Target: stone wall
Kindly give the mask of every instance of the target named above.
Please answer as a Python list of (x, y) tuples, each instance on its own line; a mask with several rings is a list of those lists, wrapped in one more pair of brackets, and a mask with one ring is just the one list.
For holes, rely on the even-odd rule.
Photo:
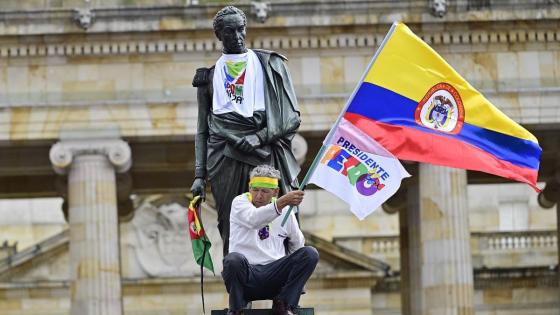
[[(197, 53), (183, 53), (123, 56), (43, 57), (3, 59), (4, 66), (0, 68), (0, 99), (4, 108), (0, 113), (0, 140), (32, 140), (57, 138), (61, 128), (120, 126), (124, 137), (148, 137), (152, 136), (192, 137), (196, 130), (196, 94), (191, 82), (195, 69), (200, 66), (211, 66), (218, 53), (213, 52), (208, 55)], [(560, 51), (548, 50), (543, 42), (540, 49), (529, 52), (445, 52), (441, 54), (465, 77), (483, 90), (491, 101), (514, 120), (529, 124), (553, 123), (560, 120), (560, 111), (556, 105), (560, 92), (556, 87), (560, 79)], [(331, 126), (344, 104), (347, 96), (359, 80), (372, 55), (372, 50), (358, 49), (349, 54), (342, 49), (323, 49), (318, 53), (312, 50), (306, 51), (281, 50), (291, 58), (288, 63), (296, 86), (302, 114), (302, 132), (325, 131)]]
[[(156, 314), (167, 315), (202, 314), (202, 307), (198, 277), (186, 279), (125, 280), (123, 284), (123, 303), (125, 315), (141, 315)], [(357, 315), (372, 314), (371, 282), (366, 275), (357, 275), (352, 283), (347, 282), (352, 276), (346, 279), (320, 279), (314, 278), (307, 286), (307, 292), (300, 301), (301, 306), (314, 306), (317, 314), (325, 315), (346, 314), (353, 314)], [(24, 285), (0, 286), (0, 315), (58, 315), (69, 314), (69, 291), (68, 284), (62, 282), (38, 285), (28, 289)], [(205, 280), (205, 304), (207, 313), (211, 309), (222, 309), (227, 307), (227, 297), (221, 279), (206, 275)], [(254, 303), (254, 308), (270, 307), (270, 301), (259, 301)], [(341, 296), (345, 296), (344, 303), (340, 303)]]
[[(113, 10), (98, 12), (98, 23), (86, 31), (71, 23), (72, 11), (38, 11), (22, 18), (21, 13), (6, 11), (4, 16), (8, 24), (0, 24), (0, 105), (0, 141), (56, 139), (61, 127), (120, 126), (124, 137), (192, 137), (196, 127), (196, 95), (191, 83), (196, 67), (213, 65), (219, 55), (220, 45), (212, 34), (210, 19), (219, 6), (197, 6), (183, 10), (173, 1), (167, 1), (150, 10), (150, 1), (111, 1), (108, 6), (118, 5)], [(560, 38), (558, 19), (560, 9), (556, 6), (527, 8), (512, 11), (503, 7), (488, 11), (451, 12), (444, 20), (430, 16), (424, 2), (412, 1), (408, 7), (394, 7), (400, 14), (389, 14), (381, 4), (356, 2), (341, 9), (336, 2), (325, 2), (315, 9), (301, 3), (300, 11), (294, 12), (295, 5), (275, 4), (271, 18), (262, 25), (249, 16), (248, 47), (277, 50), (288, 57), (303, 116), (302, 132), (327, 132), (352, 91), (394, 19), (402, 19), (466, 78), (504, 112), (518, 122), (529, 124), (554, 123), (560, 121), (558, 105), (560, 74)], [(68, 8), (80, 1), (15, 1), (22, 11), (36, 5)], [(101, 2), (92, 1), (89, 5), (95, 9)], [(35, 23), (42, 26), (38, 29), (28, 28)]]
[[(476, 315), (523, 315), (531, 314), (536, 315), (553, 315), (558, 314), (558, 307), (557, 294), (556, 289), (550, 288), (530, 288), (508, 289), (490, 289), (477, 289), (474, 293), (474, 306)], [(400, 314), (400, 294), (397, 292), (383, 293), (373, 294), (372, 298), (373, 310), (372, 314), (379, 315), (396, 315)]]
[[(557, 260), (555, 238), (551, 240), (546, 232), (556, 230), (556, 212), (543, 209), (536, 204), (535, 192), (522, 184), (469, 185), (469, 216), (472, 251), (474, 267), (522, 267), (555, 265)], [(172, 275), (193, 276), (199, 273), (191, 257), (190, 245), (185, 234), (184, 207), (176, 203), (156, 207), (147, 202), (138, 206), (132, 220), (120, 223), (122, 266), (122, 273), (125, 278), (159, 277)], [(300, 217), (303, 230), (328, 240), (334, 240), (341, 245), (389, 263), (394, 271), (400, 269), (398, 242), (399, 214), (387, 214), (380, 208), (361, 222), (347, 210), (347, 205), (331, 194), (322, 190), (307, 190), (306, 197), (301, 207)], [(0, 201), (2, 241), (6, 240), (10, 244), (18, 242), (19, 252), (67, 227), (63, 218), (59, 200), (47, 199), (43, 201)], [(54, 278), (67, 279), (67, 269), (55, 261), (31, 275), (20, 274), (17, 281), (25, 281)], [(221, 243), (216, 227), (216, 217), (214, 211), (206, 210), (203, 215), (207, 231), (213, 243), (212, 257), (220, 257)], [(514, 211), (508, 205), (513, 202), (523, 205)], [(221, 260), (215, 259), (216, 270), (221, 270)], [(522, 228), (512, 229), (514, 222), (521, 222)], [(499, 234), (508, 232), (517, 233), (512, 236)], [(173, 252), (173, 256), (165, 258), (166, 253)], [(153, 200), (161, 197), (154, 196), (146, 200)], [(16, 207), (20, 215), (13, 215)], [(539, 231), (543, 231), (543, 236), (539, 236)]]
[[(318, 315), (334, 315), (338, 314), (359, 315), (400, 315), (400, 293), (393, 290), (372, 289), (369, 282), (365, 279), (358, 277), (351, 282), (333, 279), (329, 280), (313, 278), (307, 287), (307, 292), (301, 299), (301, 306), (314, 306)], [(123, 296), (124, 315), (137, 315), (160, 314), (164, 315), (202, 314), (202, 306), (198, 278), (183, 279), (125, 280), (123, 284), (124, 298)], [(556, 288), (543, 286), (539, 287), (528, 286), (521, 288), (512, 287), (508, 288), (476, 288), (474, 296), (476, 315), (498, 315), (507, 314), (522, 315), (526, 314), (543, 315), (557, 315), (559, 306)], [(68, 284), (61, 282), (39, 284), (32, 287), (17, 284), (7, 285), (3, 283), (0, 287), (0, 315), (60, 315), (69, 314), (70, 305)], [(224, 309), (227, 305), (227, 298), (220, 279), (206, 275), (205, 280), (205, 301), (206, 311), (213, 309)], [(254, 303), (254, 308), (269, 307), (271, 301), (259, 301)]]
[(40, 241), (60, 232), (66, 228), (61, 209), (62, 200), (51, 198), (39, 198), (35, 199), (26, 199), (0, 200), (0, 242), (6, 241), (10, 244), (17, 243), (17, 250), (20, 251), (33, 245)]

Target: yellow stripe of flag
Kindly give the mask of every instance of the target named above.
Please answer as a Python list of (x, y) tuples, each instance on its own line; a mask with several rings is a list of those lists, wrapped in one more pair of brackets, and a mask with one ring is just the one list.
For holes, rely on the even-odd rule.
[(465, 122), (474, 125), (498, 132), (538, 143), (537, 139), (528, 131), (516, 123), (491, 104), (487, 99), (464, 79), (442, 58), (430, 47), (419, 38), (404, 24), (398, 23), (393, 33), (383, 48), (366, 76), (365, 81), (385, 88), (415, 101), (419, 102), (431, 87), (440, 82), (445, 82), (455, 87), (459, 93), (463, 102), (465, 110)]

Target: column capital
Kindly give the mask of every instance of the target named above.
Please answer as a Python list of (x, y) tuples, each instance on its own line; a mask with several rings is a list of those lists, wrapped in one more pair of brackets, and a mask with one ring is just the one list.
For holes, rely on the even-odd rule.
[(50, 149), (49, 156), (55, 172), (59, 174), (66, 174), (68, 168), (72, 163), (75, 157), (82, 155), (104, 155), (115, 168), (116, 171), (120, 173), (126, 172), (131, 167), (131, 152), (129, 144), (121, 139), (118, 129), (74, 129), (72, 130), (65, 130), (61, 131), (60, 141), (54, 144)]

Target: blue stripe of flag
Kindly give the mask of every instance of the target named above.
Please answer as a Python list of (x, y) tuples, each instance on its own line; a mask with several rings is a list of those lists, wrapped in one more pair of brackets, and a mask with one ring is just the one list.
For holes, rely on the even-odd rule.
[[(501, 159), (523, 167), (538, 169), (541, 149), (537, 144), (531, 141), (515, 137), (469, 124), (465, 122), (460, 132), (455, 135), (443, 133), (417, 124), (415, 120), (415, 110), (419, 103), (385, 88), (367, 82), (363, 82), (347, 110), (348, 112), (357, 114), (385, 123), (413, 128), (426, 132), (442, 135), (460, 140), (475, 146)], [(465, 111), (465, 116), (470, 114)]]

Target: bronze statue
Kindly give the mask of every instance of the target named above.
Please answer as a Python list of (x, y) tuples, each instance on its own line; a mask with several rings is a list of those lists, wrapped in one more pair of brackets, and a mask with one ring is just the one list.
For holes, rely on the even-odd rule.
[(249, 173), (254, 167), (261, 164), (270, 164), (281, 172), (280, 190), (282, 194), (297, 188), (297, 178), (300, 168), (291, 150), (291, 142), (300, 124), (300, 115), (294, 90), (284, 56), (272, 51), (246, 49), (245, 45), (246, 25), (246, 16), (240, 9), (228, 5), (216, 14), (213, 25), (216, 37), (222, 42), (223, 49), (221, 57), (213, 67), (197, 69), (192, 85), (197, 87), (198, 113), (198, 123), (195, 141), (195, 179), (191, 188), (194, 195), (204, 195), (207, 177), (215, 199), (218, 215), (218, 226), (224, 245), (224, 257), (228, 252), (229, 224), (230, 209), (233, 198), (248, 191)]

